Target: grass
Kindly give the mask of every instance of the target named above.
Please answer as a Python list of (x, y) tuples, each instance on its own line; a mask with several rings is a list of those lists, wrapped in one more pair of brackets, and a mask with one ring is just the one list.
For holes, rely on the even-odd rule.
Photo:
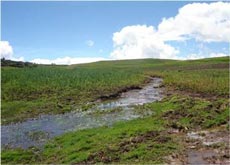
[(2, 124), (7, 124), (13, 122), (22, 121), (28, 118), (35, 117), (41, 114), (53, 114), (62, 113), (77, 109), (85, 105), (86, 102), (92, 102), (96, 100), (101, 96), (108, 96), (128, 87), (135, 86), (140, 86), (145, 81), (147, 76), (159, 76), (164, 77), (164, 82), (167, 87), (173, 87), (182, 90), (217, 95), (227, 96), (229, 89), (229, 73), (228, 69), (229, 65), (229, 57), (216, 58), (200, 60), (188, 61), (162, 60), (152, 59), (134, 60), (109, 61), (78, 65), (64, 66), (41, 66), (30, 68), (24, 68), (2, 67)]
[(220, 95), (224, 96), (228, 95), (229, 87), (227, 84), (229, 84), (229, 71), (226, 67), (226, 69), (211, 69), (195, 70), (191, 70), (167, 71), (167, 70), (162, 72), (158, 74), (166, 78), (164, 80), (165, 85), (174, 87), (179, 90), (183, 90), (187, 91), (194, 92), (209, 94)]
[[(229, 130), (229, 102), (228, 98), (229, 90), (229, 57), (187, 61), (163, 60), (148, 59), (140, 60), (131, 60), (100, 62), (95, 63), (67, 66), (41, 66), (30, 68), (22, 68), (2, 67), (2, 124), (24, 120), (31, 117), (35, 117), (43, 113), (62, 113), (76, 109), (76, 107), (83, 107), (87, 109), (86, 102), (92, 102), (103, 96), (108, 96), (128, 87), (135, 86), (141, 86), (146, 80), (148, 76), (159, 76), (164, 78), (164, 86), (168, 89), (175, 89), (184, 91), (184, 94), (174, 94), (165, 98), (159, 102), (155, 102), (136, 107), (138, 114), (150, 110), (154, 113), (147, 117), (124, 122), (117, 123), (110, 127), (103, 127), (67, 133), (53, 139), (47, 143), (43, 149), (31, 148), (26, 150), (18, 149), (2, 149), (1, 160), (3, 164), (21, 164), (54, 163), (56, 164), (65, 163), (145, 163), (154, 164), (165, 163), (168, 156), (174, 153), (178, 154), (183, 153), (185, 148), (179, 136), (167, 133), (171, 129), (177, 129), (183, 132), (200, 129), (207, 129), (217, 127), (224, 124)], [(214, 98), (199, 98), (188, 96), (185, 92), (198, 93), (209, 96)]]

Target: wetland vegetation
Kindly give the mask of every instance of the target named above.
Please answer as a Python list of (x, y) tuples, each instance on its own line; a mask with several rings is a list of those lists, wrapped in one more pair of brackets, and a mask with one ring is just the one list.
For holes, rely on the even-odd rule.
[[(228, 138), (229, 128), (229, 57), (220, 57), (207, 59), (182, 61), (172, 60), (165, 60), (149, 59), (135, 60), (105, 61), (93, 63), (66, 66), (44, 65), (39, 65), (35, 67), (26, 67), (20, 68), (9, 66), (2, 67), (1, 75), (2, 77), (2, 89), (1, 125), (7, 125), (25, 121), (31, 118), (36, 118), (43, 114), (60, 114), (72, 111), (77, 111), (80, 109), (86, 111), (99, 102), (107, 101), (113, 98), (119, 98), (121, 94), (128, 90), (144, 88), (149, 81), (149, 77), (160, 77), (164, 80), (161, 85), (164, 89), (164, 99), (135, 106), (135, 109), (138, 113), (153, 112), (146, 116), (127, 121), (119, 121), (113, 124), (91, 129), (87, 129), (65, 133), (50, 140), (42, 148), (36, 147), (31, 147), (26, 149), (6, 147), (2, 149), (2, 163), (24, 163), (28, 164), (35, 163), (112, 163), (168, 163), (177, 162), (192, 163), (194, 152), (215, 151), (212, 156), (216, 159), (209, 158), (202, 160), (206, 163), (216, 163), (220, 162), (225, 163), (229, 160), (229, 141), (215, 142), (210, 145), (204, 145), (198, 140), (195, 141), (187, 136), (188, 133), (200, 131), (211, 131), (221, 132), (213, 138), (225, 137)], [(34, 138), (48, 136), (43, 133), (38, 132), (28, 134)]]

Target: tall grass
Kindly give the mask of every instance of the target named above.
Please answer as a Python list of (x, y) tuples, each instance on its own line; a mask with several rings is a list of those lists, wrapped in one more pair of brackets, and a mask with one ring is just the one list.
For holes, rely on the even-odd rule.
[(209, 69), (207, 70), (193, 70), (173, 71), (169, 71), (169, 70), (158, 72), (152, 72), (153, 75), (156, 75), (164, 77), (164, 82), (166, 86), (170, 86), (175, 88), (181, 90), (192, 92), (196, 92), (205, 94), (209, 94), (227, 96), (229, 93), (229, 70), (227, 69)]
[(52, 67), (39, 67), (35, 68), (25, 68), (21, 69), (13, 68), (2, 68), (2, 99), (8, 101), (27, 99), (31, 95), (35, 96), (40, 97), (44, 94), (48, 94), (50, 93), (55, 94), (55, 92), (67, 93), (75, 91), (77, 95), (77, 93), (88, 92), (103, 91), (107, 92), (123, 86), (135, 85), (140, 84), (143, 78), (138, 70), (132, 71), (134, 70), (125, 71), (127, 70), (116, 70), (112, 68), (106, 68), (108, 69), (101, 68), (97, 69), (85, 68), (79, 68), (71, 69)]

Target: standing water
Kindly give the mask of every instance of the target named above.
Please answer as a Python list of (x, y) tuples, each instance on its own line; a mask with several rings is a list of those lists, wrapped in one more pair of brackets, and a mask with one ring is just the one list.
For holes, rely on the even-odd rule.
[(96, 127), (103, 126), (109, 126), (118, 121), (129, 120), (142, 117), (144, 115), (136, 112), (134, 106), (161, 100), (163, 97), (162, 90), (163, 89), (159, 88), (162, 82), (162, 78), (152, 78), (151, 82), (141, 89), (128, 91), (121, 94), (122, 95), (118, 99), (105, 102), (98, 105), (86, 111), (82, 112), (72, 112), (63, 114), (55, 115), (42, 115), (36, 119), (30, 119), (24, 122), (20, 123), (13, 124), (1, 126), (1, 143), (2, 147), (16, 148), (18, 147), (23, 148), (27, 148), (33, 146), (40, 146), (44, 145), (47, 140), (67, 132)]

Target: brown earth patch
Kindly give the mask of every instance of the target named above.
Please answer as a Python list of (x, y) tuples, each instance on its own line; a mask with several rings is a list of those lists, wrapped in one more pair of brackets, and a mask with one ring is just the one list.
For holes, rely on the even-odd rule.
[[(127, 92), (131, 90), (138, 90), (142, 89), (142, 87), (149, 83), (153, 78), (158, 78), (160, 77), (152, 76), (146, 76), (146, 78), (142, 84), (143, 85), (137, 86), (135, 85), (123, 88), (114, 93), (106, 95), (99, 96), (96, 100), (99, 101), (103, 101), (116, 98), (121, 96), (122, 93)], [(163, 85), (159, 86), (159, 87), (163, 87), (161, 86)]]
[(127, 87), (120, 90), (115, 93), (114, 93), (107, 95), (103, 95), (101, 96), (96, 100), (101, 101), (108, 100), (109, 99), (113, 99), (119, 97), (122, 93), (132, 90), (139, 89), (143, 89), (141, 87), (137, 86), (129, 86), (131, 87)]
[(166, 158), (166, 162), (171, 165), (186, 164), (196, 165), (201, 164), (217, 164), (226, 165), (230, 164), (230, 144), (229, 140), (230, 136), (228, 130), (226, 130), (226, 125), (224, 125), (214, 129), (195, 132), (191, 132), (187, 134), (176, 131), (172, 132), (182, 139), (182, 142), (184, 146), (184, 150), (183, 153), (179, 154), (174, 154), (167, 157)]
[(229, 135), (229, 131), (226, 130), (226, 126), (222, 126), (217, 129), (201, 131), (193, 133), (193, 136), (187, 136), (186, 142), (189, 149), (187, 151), (187, 163), (190, 164), (198, 164), (196, 163), (203, 164), (230, 164), (230, 158)]

